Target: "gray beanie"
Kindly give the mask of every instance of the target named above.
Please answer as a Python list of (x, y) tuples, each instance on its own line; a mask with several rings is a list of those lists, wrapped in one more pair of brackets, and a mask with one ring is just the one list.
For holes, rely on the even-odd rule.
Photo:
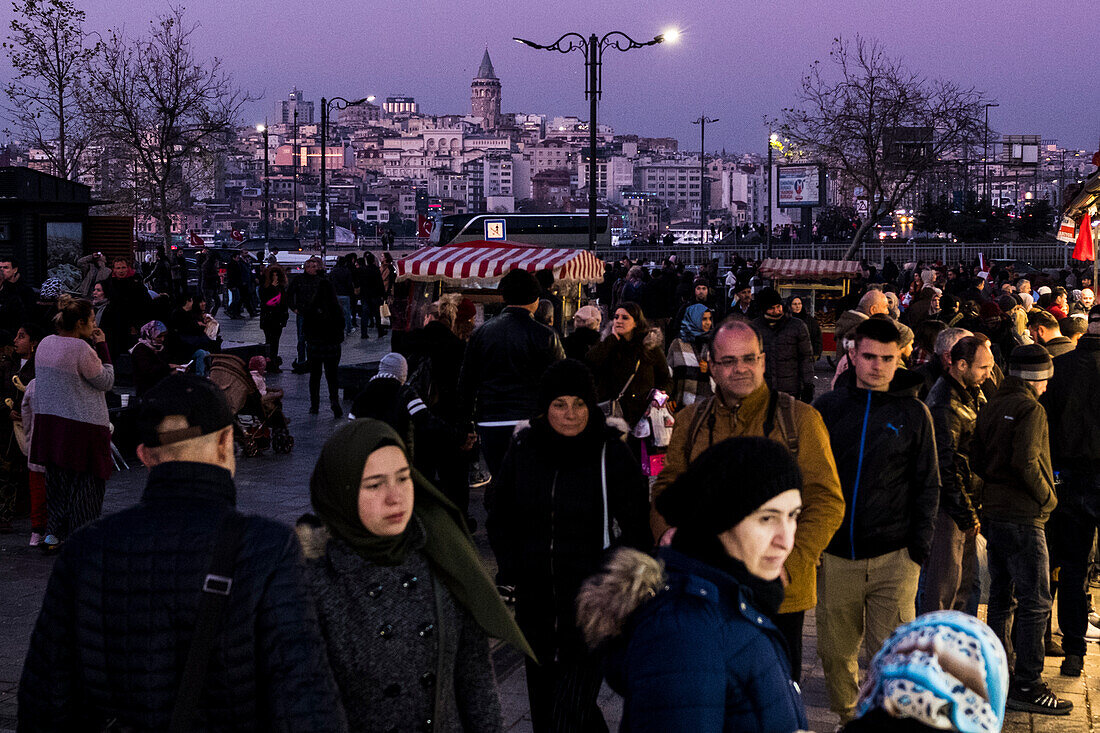
[(404, 384), (408, 376), (408, 365), (406, 359), (400, 354), (391, 352), (382, 357), (379, 363), (378, 372), (372, 379), (388, 377), (396, 379), (399, 383)]
[(1050, 379), (1053, 375), (1054, 368), (1050, 354), (1043, 346), (1035, 344), (1017, 346), (1012, 350), (1009, 360), (1009, 375), (1028, 381), (1041, 381)]

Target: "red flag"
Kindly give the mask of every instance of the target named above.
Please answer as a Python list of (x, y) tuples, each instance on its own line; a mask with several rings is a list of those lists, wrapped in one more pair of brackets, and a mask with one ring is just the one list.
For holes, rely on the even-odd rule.
[(1072, 254), (1073, 259), (1085, 261), (1091, 261), (1095, 260), (1095, 249), (1092, 234), (1092, 227), (1089, 214), (1086, 212), (1083, 216), (1080, 225), (1079, 232), (1074, 250)]
[(190, 233), (190, 242), (192, 246), (198, 247), (202, 247), (205, 243), (201, 236), (199, 236), (196, 232), (192, 231)]
[(420, 238), (430, 238), (435, 225), (435, 220), (422, 214), (418, 214), (417, 237)]
[(237, 229), (233, 229), (231, 234), (232, 240), (239, 242), (243, 242), (245, 238), (243, 233)]

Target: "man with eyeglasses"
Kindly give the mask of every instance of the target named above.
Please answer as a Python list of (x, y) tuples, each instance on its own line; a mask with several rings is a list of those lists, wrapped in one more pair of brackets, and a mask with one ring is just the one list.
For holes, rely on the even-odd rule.
[(868, 649), (878, 649), (896, 627), (914, 619), (920, 566), (929, 555), (940, 494), (940, 480), (933, 425), (929, 410), (915, 395), (923, 381), (921, 375), (897, 368), (901, 334), (889, 319), (869, 318), (855, 327), (849, 357), (853, 366), (839, 377), (836, 387), (813, 402), (827, 427), (846, 505), (843, 522), (824, 552), (818, 575), (818, 604), (816, 610), (819, 655), (822, 660), (831, 709), (846, 723), (854, 717), (858, 693), (858, 652), (866, 635)]
[[(784, 601), (772, 620), (786, 639), (793, 677), (796, 682), (801, 674), (802, 631), (805, 612), (816, 605), (816, 576), (818, 559), (842, 520), (844, 505), (828, 434), (817, 410), (787, 395), (769, 388), (765, 382), (765, 357), (761, 336), (751, 323), (737, 316), (730, 316), (719, 325), (712, 339), (710, 372), (715, 394), (678, 411), (664, 467), (653, 488), (653, 499), (685, 471), (690, 462), (712, 445), (729, 438), (745, 436), (768, 437), (786, 446), (795, 458), (803, 477), (802, 508), (793, 550), (785, 562), (782, 578), (786, 585)], [(669, 525), (655, 509), (650, 510), (655, 539), (661, 539), (669, 532)]]

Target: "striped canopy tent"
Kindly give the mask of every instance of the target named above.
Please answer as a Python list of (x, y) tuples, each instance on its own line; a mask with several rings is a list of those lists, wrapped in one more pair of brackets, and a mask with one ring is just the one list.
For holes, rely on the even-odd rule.
[(818, 280), (853, 278), (860, 274), (860, 263), (856, 261), (846, 261), (803, 259), (785, 259), (769, 258), (764, 260), (760, 267), (760, 273), (764, 278), (773, 279)]
[(501, 278), (510, 270), (520, 268), (533, 272), (550, 268), (558, 282), (584, 284), (601, 282), (604, 275), (604, 263), (588, 250), (544, 247), (481, 240), (454, 245), (426, 248), (397, 261), (397, 279), (425, 282), (441, 281), (447, 284), (471, 288), (495, 288)]

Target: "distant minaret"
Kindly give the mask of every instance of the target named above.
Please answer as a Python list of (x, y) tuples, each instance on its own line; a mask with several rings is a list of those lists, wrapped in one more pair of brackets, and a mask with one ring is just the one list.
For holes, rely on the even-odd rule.
[(471, 96), (472, 116), (482, 118), (486, 130), (494, 130), (500, 125), (501, 117), (501, 83), (495, 73), (487, 48), (485, 52), (476, 76), (471, 84)]

